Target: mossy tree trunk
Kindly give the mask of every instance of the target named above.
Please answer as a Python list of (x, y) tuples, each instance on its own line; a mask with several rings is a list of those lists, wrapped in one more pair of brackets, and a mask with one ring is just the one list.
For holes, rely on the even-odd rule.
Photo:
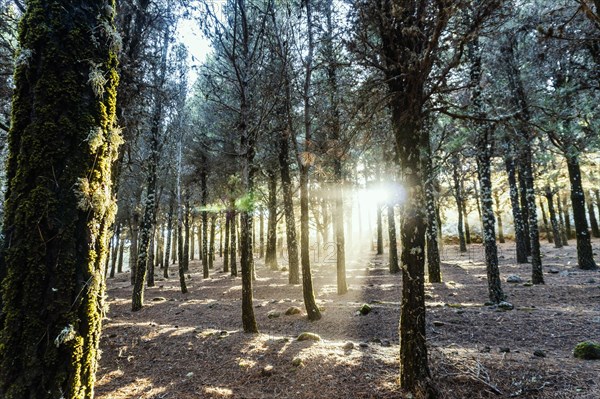
[(116, 33), (113, 22), (114, 2), (81, 0), (72, 2), (29, 0), (20, 25), (19, 38), (21, 63), (16, 66), (11, 128), (8, 137), (7, 185), (3, 231), (4, 237), (0, 267), (2, 293), (0, 316), (0, 397), (7, 399), (93, 398), (103, 307), (104, 285), (103, 267), (108, 254), (108, 234), (117, 208), (113, 197), (111, 171), (121, 141), (115, 119), (117, 74)]

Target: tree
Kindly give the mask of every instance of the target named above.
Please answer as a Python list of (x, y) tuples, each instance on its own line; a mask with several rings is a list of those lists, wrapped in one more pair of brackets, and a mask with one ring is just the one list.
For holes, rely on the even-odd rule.
[(108, 234), (116, 209), (113, 194), (112, 169), (121, 139), (115, 120), (116, 102), (118, 36), (113, 23), (114, 2), (81, 0), (64, 7), (64, 2), (31, 0), (22, 19), (19, 36), (20, 49), (15, 72), (15, 91), (9, 140), (8, 181), (0, 275), (2, 282), (2, 309), (0, 317), (0, 396), (7, 399), (34, 398), (92, 398), (97, 365), (104, 292), (103, 267), (107, 254)]

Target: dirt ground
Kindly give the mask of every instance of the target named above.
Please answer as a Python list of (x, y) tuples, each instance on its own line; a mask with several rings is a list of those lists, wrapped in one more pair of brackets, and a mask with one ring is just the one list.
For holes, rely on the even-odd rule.
[[(301, 286), (288, 286), (286, 271), (268, 271), (259, 258), (256, 262), (257, 278), (254, 287), (255, 314), (261, 334), (252, 335), (241, 332), (241, 279), (222, 273), (219, 257), (209, 279), (202, 279), (201, 266), (196, 260), (191, 262), (187, 280), (189, 293), (181, 295), (176, 275), (167, 280), (157, 276), (156, 287), (147, 289), (145, 307), (135, 314), (130, 311), (131, 290), (128, 272), (108, 282), (107, 300), (109, 307), (101, 344), (102, 356), (95, 392), (98, 399), (279, 398), (408, 398), (398, 387), (398, 329), (401, 277), (387, 273), (387, 256), (366, 255), (348, 262), (349, 293), (343, 296), (336, 295), (335, 263), (313, 264), (315, 291), (324, 316), (319, 322), (308, 322), (303, 308)], [(546, 285), (529, 287), (530, 265), (515, 264), (513, 243), (500, 246), (500, 266), (504, 290), (515, 310), (503, 311), (483, 304), (488, 298), (482, 247), (474, 243), (467, 254), (460, 255), (454, 245), (444, 247), (442, 268), (444, 283), (427, 285), (427, 331), (431, 371), (443, 398), (600, 398), (600, 361), (577, 360), (572, 355), (574, 345), (583, 340), (600, 341), (600, 271), (579, 271), (576, 267), (575, 242), (566, 248), (554, 249), (549, 243), (542, 246)], [(320, 335), (321, 341), (297, 341), (297, 337), (302, 331)], [(367, 315), (359, 315), (358, 310), (364, 302), (370, 304), (373, 310)], [(524, 282), (509, 284), (505, 279), (512, 274), (520, 275)], [(302, 314), (284, 315), (291, 306), (302, 308)], [(600, 241), (595, 240), (594, 251), (599, 261)]]

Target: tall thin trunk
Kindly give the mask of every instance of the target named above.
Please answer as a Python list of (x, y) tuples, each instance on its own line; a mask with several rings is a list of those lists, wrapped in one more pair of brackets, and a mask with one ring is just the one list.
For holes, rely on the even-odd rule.
[(594, 209), (594, 204), (591, 198), (592, 197), (588, 197), (586, 202), (590, 224), (591, 229), (592, 233), (592, 236), (596, 238), (600, 238), (600, 231)]
[(387, 206), (388, 235), (389, 237), (389, 272), (394, 274), (400, 272), (397, 247), (396, 230), (394, 211), (394, 205), (391, 201)]
[(175, 200), (172, 194), (169, 203), (169, 209), (167, 217), (167, 229), (166, 246), (163, 267), (163, 274), (164, 278), (169, 278), (169, 274), (168, 270), (169, 264), (169, 256), (171, 252), (171, 244), (173, 229), (173, 219)]
[(464, 228), (463, 211), (463, 196), (460, 182), (461, 174), (459, 168), (459, 161), (458, 156), (455, 155), (451, 160), (453, 172), (454, 197), (457, 205), (458, 221), (457, 227), (458, 231), (459, 245), (460, 252), (467, 252), (466, 241), (463, 228)]
[(119, 253), (117, 267), (117, 273), (122, 273), (123, 271), (123, 260), (124, 254), (125, 240), (121, 240), (119, 248)]
[(180, 284), (181, 293), (187, 293), (187, 286), (185, 280), (185, 275), (184, 266), (182, 261), (183, 257), (183, 241), (182, 237), (183, 231), (183, 218), (184, 220), (183, 211), (182, 188), (182, 155), (183, 137), (181, 137), (178, 146), (177, 173), (176, 191), (177, 199), (176, 203), (177, 209), (177, 241), (176, 250), (179, 259), (178, 266), (178, 273)]
[(483, 238), (485, 250), (486, 266), (488, 281), (488, 292), (490, 300), (494, 303), (498, 303), (506, 299), (506, 297), (502, 290), (498, 265), (498, 260), (496, 239), (495, 232), (495, 223), (493, 205), (491, 171), (491, 158), (492, 152), (490, 143), (491, 139), (489, 136), (491, 133), (488, 127), (480, 127), (478, 142), (478, 154), (477, 159), (482, 201), (483, 227)]
[(576, 233), (577, 245), (578, 267), (584, 270), (592, 270), (598, 268), (594, 260), (592, 246), (585, 213), (585, 197), (583, 189), (580, 169), (579, 160), (576, 156), (570, 156), (566, 158), (571, 188), (571, 202), (573, 211), (573, 215)]
[(289, 272), (289, 284), (300, 284), (299, 262), (295, 215), (293, 202), (292, 183), (290, 175), (289, 161), (289, 136), (290, 130), (285, 130), (282, 134), (279, 140), (279, 161), (281, 178), (286, 230), (286, 237)]
[(378, 255), (382, 255), (384, 251), (383, 246), (383, 228), (382, 213), (382, 209), (383, 205), (379, 202), (377, 205), (376, 218), (376, 222), (377, 226), (376, 230), (377, 234), (376, 245), (376, 254)]
[(494, 191), (493, 195), (494, 201), (496, 208), (496, 218), (498, 225), (498, 241), (501, 243), (505, 243), (505, 238), (503, 229), (503, 225), (502, 212), (500, 204), (499, 196), (497, 191)]
[(173, 232), (172, 246), (171, 263), (174, 264), (178, 261), (178, 251), (179, 233), (179, 229), (175, 228)]
[(527, 238), (526, 242), (525, 240), (527, 255), (529, 256), (532, 254), (531, 249), (531, 243), (530, 236), (531, 238), (529, 219), (530, 221), (529, 212), (529, 208), (527, 200), (527, 190), (525, 180), (525, 174), (523, 170), (524, 167), (522, 163), (524, 161), (521, 159), (517, 166), (518, 172), (517, 177), (519, 197), (520, 203), (520, 207), (524, 222), (524, 233)]
[(268, 199), (267, 208), (268, 212), (267, 235), (267, 241), (265, 259), (265, 265), (271, 269), (276, 270), (278, 269), (277, 258), (277, 250), (276, 246), (277, 232), (277, 175), (273, 169), (269, 169), (267, 172), (268, 182)]
[(195, 257), (195, 244), (196, 240), (194, 239), (195, 233), (194, 217), (191, 217), (190, 226), (190, 232), (189, 245), (190, 249), (189, 254), (189, 259), (194, 261)]
[(225, 215), (225, 223), (224, 246), (223, 256), (224, 254), (223, 262), (223, 272), (228, 274), (229, 270), (229, 260), (230, 242), (231, 220), (231, 212), (228, 210), (226, 210)]
[(562, 204), (560, 192), (556, 187), (556, 196), (557, 212), (559, 220), (560, 236), (562, 241), (562, 245), (565, 246), (569, 245), (568, 242), (568, 237), (565, 224), (564, 215), (562, 207)]
[(571, 227), (571, 220), (569, 210), (569, 205), (567, 200), (567, 196), (565, 195), (566, 196), (559, 197), (559, 201), (563, 202), (562, 203), (562, 206), (564, 218), (565, 228), (568, 240), (574, 238), (573, 231)]
[(189, 263), (190, 257), (189, 253), (190, 247), (190, 233), (191, 229), (190, 218), (190, 212), (189, 198), (186, 194), (185, 204), (184, 223), (184, 234), (185, 238), (183, 240), (183, 258), (180, 257), (180, 264), (182, 264), (184, 272), (189, 272)]
[(312, 150), (310, 145), (312, 138), (311, 89), (312, 85), (313, 57), (315, 47), (313, 33), (312, 0), (306, 0), (304, 4), (306, 9), (307, 39), (307, 54), (304, 61), (305, 67), (305, 72), (303, 89), (304, 123), (304, 151), (305, 159), (301, 155), (299, 160), (300, 184), (300, 201), (301, 257), (302, 283), (304, 303), (308, 319), (312, 321), (320, 320), (321, 316), (321, 312), (316, 303), (313, 286), (310, 262), (309, 219), (309, 193), (308, 189), (309, 177), (309, 170), (312, 163)]
[(217, 216), (215, 212), (211, 213), (211, 222), (210, 233), (209, 248), (208, 255), (209, 269), (213, 269), (214, 265), (215, 253), (215, 240), (216, 224)]
[(121, 223), (116, 223), (115, 231), (113, 241), (113, 247), (110, 272), (109, 278), (114, 278), (116, 269), (118, 255), (120, 247), (120, 245)]
[(553, 243), (554, 239), (551, 228), (548, 222), (547, 214), (543, 203), (540, 198), (539, 204), (542, 217), (542, 222), (544, 226), (544, 230), (546, 235), (546, 237), (549, 243)]
[(510, 147), (506, 149), (505, 156), (505, 166), (507, 174), (509, 186), (509, 195), (511, 204), (513, 219), (513, 224), (515, 232), (516, 256), (517, 263), (528, 263), (528, 257), (527, 244), (528, 236), (526, 235), (525, 228), (526, 223), (521, 212), (521, 208), (519, 200), (519, 194), (516, 175), (516, 169), (513, 156), (511, 155), (512, 150)]
[(131, 242), (130, 249), (129, 261), (130, 275), (130, 280), (132, 286), (135, 282), (136, 269), (138, 252), (138, 243), (139, 221), (139, 217), (138, 213), (134, 211), (130, 227), (130, 238)]
[[(207, 172), (204, 168), (200, 173), (200, 192), (201, 212), (202, 234), (202, 255), (201, 255), (203, 274), (203, 278), (209, 278), (208, 250), (208, 210), (206, 209), (208, 202)], [(206, 157), (202, 157), (203, 162), (207, 162)]]
[(231, 202), (231, 211), (230, 234), (230, 268), (232, 276), (238, 276), (237, 259), (237, 248), (236, 221), (237, 213), (235, 210), (235, 204), (233, 200)]
[(425, 192), (427, 223), (426, 237), (427, 257), (428, 277), (429, 283), (437, 283), (441, 282), (440, 254), (438, 238), (439, 227), (438, 222), (438, 206), (435, 199), (436, 187), (437, 183), (432, 161), (431, 147), (428, 137), (427, 154), (423, 162), (423, 168), (426, 175), (426, 179), (424, 188)]
[(548, 205), (548, 209), (550, 218), (550, 222), (552, 227), (554, 239), (555, 248), (562, 248), (563, 246), (559, 223), (556, 216), (556, 212), (554, 206), (554, 202), (553, 200), (554, 194), (549, 186), (546, 186), (544, 195), (546, 198)]
[(265, 252), (264, 228), (264, 209), (260, 208), (259, 221), (259, 251), (258, 255), (260, 259), (264, 258)]
[(170, 29), (164, 28), (163, 47), (162, 46), (160, 69), (156, 78), (155, 103), (150, 131), (150, 152), (147, 167), (147, 179), (146, 186), (147, 192), (143, 217), (141, 225), (140, 239), (136, 269), (135, 281), (132, 293), (132, 311), (138, 311), (143, 307), (144, 285), (146, 278), (148, 257), (148, 253), (156, 224), (157, 200), (157, 183), (161, 141), (161, 125), (163, 117), (163, 106), (162, 96), (159, 90), (164, 86), (166, 75), (168, 48), (167, 44), (170, 39)]

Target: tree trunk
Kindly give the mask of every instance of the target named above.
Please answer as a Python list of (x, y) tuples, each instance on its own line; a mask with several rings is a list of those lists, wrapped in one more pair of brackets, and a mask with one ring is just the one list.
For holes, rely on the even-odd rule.
[(592, 236), (596, 238), (600, 238), (600, 232), (597, 219), (595, 214), (593, 202), (591, 198), (587, 198), (587, 206), (589, 219), (592, 233)]
[(493, 195), (496, 208), (496, 217), (498, 224), (498, 239), (500, 243), (505, 243), (505, 238), (503, 228), (503, 223), (502, 214), (499, 197), (499, 196), (496, 190)]
[(177, 241), (176, 250), (179, 259), (178, 266), (178, 272), (180, 284), (181, 293), (187, 293), (187, 286), (185, 280), (185, 274), (183, 261), (184, 257), (183, 238), (182, 240), (184, 217), (183, 212), (182, 189), (182, 155), (183, 137), (181, 137), (178, 146), (177, 177), (176, 189), (177, 191), (177, 231), (176, 229)]
[(573, 211), (573, 215), (576, 233), (577, 245), (578, 267), (584, 270), (595, 270), (597, 266), (594, 260), (592, 246), (585, 213), (585, 197), (583, 189), (580, 169), (579, 160), (576, 156), (567, 157), (567, 165), (571, 189), (571, 202)]
[(134, 211), (131, 223), (130, 230), (131, 240), (129, 261), (130, 275), (130, 280), (132, 286), (135, 282), (136, 269), (138, 252), (138, 242), (139, 220), (139, 215)]
[(118, 255), (120, 247), (120, 243), (121, 225), (120, 223), (117, 223), (114, 235), (113, 251), (112, 256), (110, 274), (110, 278), (114, 278), (116, 269)]
[(171, 195), (171, 198), (169, 202), (169, 209), (167, 217), (167, 233), (165, 254), (163, 266), (163, 274), (164, 278), (169, 278), (169, 274), (168, 270), (169, 264), (169, 256), (171, 252), (171, 244), (173, 229), (174, 200), (174, 195)]
[(125, 243), (124, 240), (121, 240), (119, 248), (119, 253), (117, 267), (117, 273), (122, 273), (123, 265), (123, 260)]
[[(564, 217), (565, 228), (568, 240), (574, 238), (573, 231), (571, 227), (571, 220), (569, 211), (569, 207), (567, 199), (566, 195), (562, 197), (562, 205)], [(561, 200), (559, 196), (559, 201)]]
[(209, 251), (208, 255), (209, 269), (213, 269), (214, 267), (215, 251), (215, 239), (216, 225), (217, 215), (213, 212), (211, 215), (210, 242), (209, 240)]
[(546, 235), (546, 237), (549, 243), (553, 243), (554, 242), (554, 238), (551, 229), (550, 225), (549, 225), (547, 216), (545, 208), (542, 201), (540, 199), (539, 203), (542, 216), (542, 221), (544, 226), (544, 230)]
[(464, 215), (463, 208), (463, 202), (462, 191), (460, 182), (461, 176), (459, 169), (459, 161), (458, 156), (454, 155), (451, 160), (453, 171), (454, 195), (457, 207), (458, 218), (458, 222), (457, 229), (458, 227), (459, 248), (461, 253), (467, 252), (466, 241), (463, 228), (464, 224), (463, 215)]
[(428, 137), (427, 156), (424, 161), (423, 169), (426, 174), (425, 188), (425, 193), (427, 221), (426, 240), (427, 254), (428, 276), (429, 283), (440, 283), (442, 279), (441, 274), (438, 235), (439, 230), (438, 225), (438, 207), (435, 200), (436, 186), (436, 178), (434, 174), (432, 160), (431, 147)]
[(312, 0), (306, 0), (304, 4), (306, 11), (307, 37), (307, 54), (305, 58), (305, 76), (303, 88), (304, 121), (304, 150), (305, 160), (301, 155), (299, 160), (300, 184), (300, 215), (301, 223), (300, 227), (301, 233), (301, 261), (303, 296), (308, 319), (312, 321), (320, 320), (321, 316), (321, 312), (316, 303), (314, 292), (310, 263), (309, 218), (309, 194), (308, 190), (309, 174), (309, 169), (312, 163), (313, 156), (310, 144), (312, 139), (312, 125), (311, 102), (310, 104), (313, 66), (312, 64), (315, 45), (313, 37)]
[(382, 204), (378, 202), (377, 207), (376, 218), (377, 226), (377, 230), (376, 251), (377, 255), (382, 255), (384, 250), (383, 247), (383, 234), (382, 211)]
[(155, 229), (152, 229), (148, 249), (147, 274), (148, 272), (147, 283), (147, 287), (154, 287), (155, 284), (154, 279), (155, 255), (154, 257), (155, 249)]
[(517, 263), (528, 263), (527, 254), (527, 242), (528, 238), (525, 234), (525, 221), (521, 212), (521, 206), (519, 202), (519, 190), (517, 184), (517, 178), (514, 159), (511, 153), (512, 149), (507, 147), (504, 157), (504, 163), (506, 167), (506, 173), (508, 177), (509, 194), (513, 217), (513, 223), (515, 230), (515, 241), (516, 247)]
[(389, 238), (389, 272), (393, 274), (400, 272), (397, 247), (396, 230), (394, 211), (394, 204), (390, 202), (387, 207), (388, 234)]
[(190, 232), (189, 245), (190, 249), (189, 254), (189, 259), (194, 261), (195, 257), (195, 244), (196, 240), (194, 239), (195, 231), (194, 220), (192, 216), (190, 224)]
[(562, 239), (559, 223), (556, 216), (556, 212), (554, 207), (553, 198), (554, 194), (549, 186), (546, 186), (544, 195), (545, 195), (548, 205), (548, 209), (550, 217), (550, 222), (552, 227), (554, 239), (555, 248), (563, 248)]
[(491, 132), (489, 127), (483, 126), (478, 126), (478, 153), (477, 157), (478, 173), (481, 190), (483, 226), (483, 239), (485, 251), (486, 265), (488, 284), (488, 292), (490, 301), (494, 303), (498, 303), (505, 300), (506, 297), (502, 290), (498, 265), (498, 261), (492, 193), (491, 167), (492, 145)]
[(267, 171), (268, 183), (268, 201), (267, 205), (268, 211), (267, 236), (267, 241), (265, 259), (265, 265), (272, 270), (278, 270), (276, 241), (277, 219), (277, 176), (274, 170), (271, 168)]
[(264, 209), (260, 208), (259, 223), (259, 253), (258, 255), (260, 259), (264, 258), (265, 253), (264, 226)]
[(563, 215), (564, 215), (562, 207), (562, 203), (560, 193), (560, 192), (557, 187), (556, 190), (556, 196), (557, 212), (559, 220), (560, 235), (562, 242), (563, 247), (568, 245), (568, 236), (566, 230), (565, 221)]
[(157, 200), (157, 170), (160, 158), (161, 134), (161, 126), (163, 115), (163, 105), (162, 96), (159, 90), (165, 85), (168, 49), (168, 43), (170, 39), (170, 30), (165, 28), (164, 33), (160, 67), (155, 83), (156, 87), (154, 95), (155, 101), (150, 130), (150, 151), (148, 160), (147, 181), (147, 192), (144, 213), (141, 225), (140, 241), (139, 246), (135, 277), (135, 281), (132, 293), (132, 311), (137, 311), (141, 309), (143, 305), (144, 285), (146, 277), (148, 256), (148, 252), (155, 228), (156, 224)]
[[(208, 212), (206, 208), (208, 203), (207, 172), (203, 169), (200, 174), (201, 213), (202, 231), (202, 256), (201, 254), (203, 273), (203, 278), (209, 278), (209, 269), (210, 269), (208, 261)], [(203, 162), (207, 162), (204, 156), (203, 158)]]
[(172, 249), (171, 260), (172, 264), (175, 264), (178, 260), (178, 255), (179, 229), (175, 228), (173, 232)]
[(184, 233), (185, 237), (183, 240), (183, 258), (180, 257), (179, 263), (183, 265), (183, 271), (188, 273), (189, 269), (189, 265), (190, 255), (189, 256), (190, 248), (190, 235), (191, 230), (190, 215), (191, 212), (189, 202), (189, 198), (186, 194), (185, 204), (184, 223)]
[[(29, 0), (20, 24), (19, 45), (23, 62), (17, 63), (15, 70), (11, 129), (7, 138), (9, 153), (6, 165), (6, 185), (0, 277), (3, 295), (0, 304), (0, 398), (12, 399), (92, 398), (99, 355), (98, 349), (104, 310), (104, 281), (103, 268), (106, 260), (109, 229), (113, 222), (116, 206), (113, 196), (113, 177), (111, 173), (121, 140), (115, 124), (117, 61), (112, 35), (117, 33), (113, 23), (114, 12), (110, 2), (82, 0), (75, 2)], [(91, 79), (100, 73), (102, 79)]]
[(223, 264), (223, 272), (228, 274), (229, 270), (229, 256), (230, 246), (229, 248), (230, 242), (231, 220), (231, 211), (226, 209), (225, 218), (225, 225), (224, 246), (224, 250), (223, 255), (224, 253)]
[(289, 129), (281, 133), (279, 141), (279, 161), (281, 177), (284, 209), (286, 230), (286, 237), (288, 257), (289, 275), (289, 284), (300, 284), (298, 246), (296, 232), (296, 224), (294, 212), (292, 188), (289, 165)]
[(231, 276), (237, 276), (238, 272), (237, 263), (237, 253), (236, 230), (236, 218), (237, 214), (234, 207), (236, 205), (232, 199), (231, 204), (231, 211), (230, 234), (230, 262)]
[(529, 221), (530, 219), (528, 214), (529, 210), (526, 193), (527, 191), (523, 170), (524, 166), (522, 164), (523, 160), (522, 159), (518, 166), (518, 173), (517, 178), (519, 194), (520, 206), (521, 211), (524, 222), (524, 234), (527, 239), (525, 240), (527, 255), (530, 256), (531, 254), (530, 228)]

